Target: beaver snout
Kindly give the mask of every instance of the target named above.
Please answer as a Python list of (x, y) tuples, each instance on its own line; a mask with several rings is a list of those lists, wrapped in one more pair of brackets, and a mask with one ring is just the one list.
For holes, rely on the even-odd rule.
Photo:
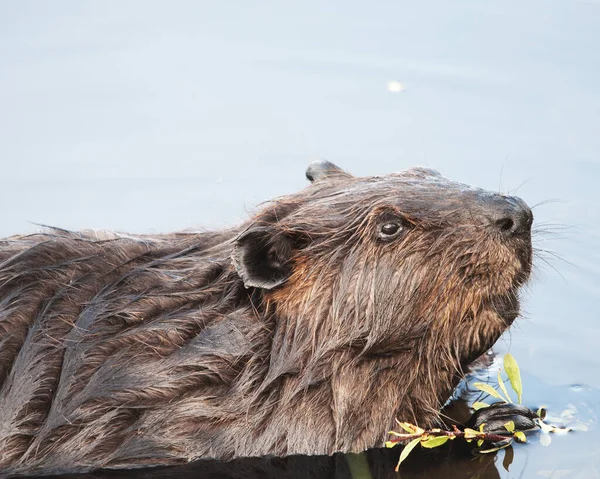
[(487, 215), (491, 225), (507, 237), (530, 235), (533, 218), (533, 213), (526, 203), (520, 197), (497, 195), (488, 207)]

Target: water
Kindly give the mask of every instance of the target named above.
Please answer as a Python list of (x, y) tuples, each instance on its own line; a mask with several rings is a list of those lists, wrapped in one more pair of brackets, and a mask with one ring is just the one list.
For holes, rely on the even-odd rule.
[[(532, 406), (544, 404), (557, 414), (573, 405), (590, 430), (557, 437), (545, 448), (535, 436), (528, 445), (517, 446), (508, 472), (503, 466), (504, 452), (478, 463), (457, 453), (435, 458), (415, 456), (401, 477), (550, 477), (600, 477), (600, 441), (596, 415), (600, 410), (598, 307), (600, 296), (600, 216), (599, 212), (600, 146), (600, 1), (480, 1), (378, 2), (253, 2), (66, 1), (47, 3), (24, 0), (0, 4), (0, 157), (2, 172), (0, 236), (37, 230), (37, 222), (75, 229), (90, 228), (143, 232), (226, 226), (238, 222), (260, 201), (304, 187), (303, 169), (312, 161), (325, 157), (357, 175), (385, 173), (417, 164), (433, 166), (450, 178), (494, 190), (515, 192), (535, 207), (536, 226), (556, 234), (538, 234), (534, 245), (543, 252), (524, 303), (525, 314), (495, 348), (499, 356), (509, 350), (518, 360), (523, 373), (525, 403)], [(302, 477), (309, 469), (315, 477), (345, 477), (369, 464), (374, 477), (393, 476), (393, 451), (349, 460), (341, 456), (317, 459), (293, 458), (268, 463), (256, 460), (194, 466), (191, 473), (205, 477), (219, 473), (224, 477), (259, 476), (271, 467), (273, 477)], [(179, 477), (179, 472), (164, 472), (162, 476)]]

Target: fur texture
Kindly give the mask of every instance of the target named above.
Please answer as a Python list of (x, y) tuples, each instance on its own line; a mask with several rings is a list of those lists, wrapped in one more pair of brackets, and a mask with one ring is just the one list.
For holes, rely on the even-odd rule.
[(531, 212), (521, 200), (479, 190), (444, 179), (437, 172), (419, 168), (380, 177), (356, 178), (329, 164), (308, 169), (313, 183), (301, 192), (266, 203), (245, 225), (227, 231), (144, 236), (57, 230), (0, 240), (0, 474), (68, 472), (184, 463), (199, 458), (227, 459), (251, 456), (355, 452), (382, 445), (395, 417), (427, 427), (439, 423), (439, 410), (449, 396), (464, 366), (492, 346), (518, 314), (518, 291), (531, 270)]

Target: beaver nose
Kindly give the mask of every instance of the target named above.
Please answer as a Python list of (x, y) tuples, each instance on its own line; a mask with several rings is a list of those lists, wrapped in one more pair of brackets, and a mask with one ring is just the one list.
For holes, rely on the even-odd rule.
[(499, 196), (495, 198), (490, 217), (492, 225), (503, 234), (507, 236), (515, 236), (530, 233), (533, 220), (533, 214), (531, 210), (523, 200), (517, 197), (507, 196)]

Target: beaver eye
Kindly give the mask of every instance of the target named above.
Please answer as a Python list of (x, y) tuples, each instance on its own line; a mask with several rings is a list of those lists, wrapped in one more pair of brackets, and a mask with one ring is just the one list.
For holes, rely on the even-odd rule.
[(388, 222), (384, 223), (380, 226), (379, 237), (385, 240), (390, 240), (398, 236), (403, 229), (401, 224), (397, 222)]
[(397, 223), (387, 223), (381, 226), (381, 232), (385, 235), (393, 235), (399, 231), (400, 227)]

